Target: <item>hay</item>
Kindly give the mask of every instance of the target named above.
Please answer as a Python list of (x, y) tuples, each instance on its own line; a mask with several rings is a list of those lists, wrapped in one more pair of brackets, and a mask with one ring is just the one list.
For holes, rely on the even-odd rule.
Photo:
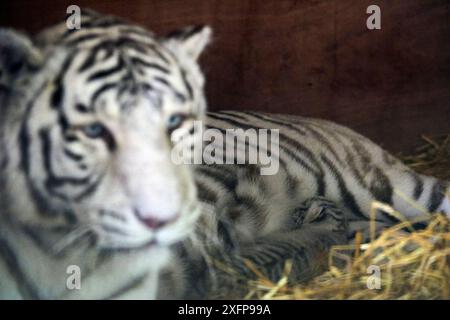
[[(450, 294), (450, 220), (442, 215), (435, 215), (425, 230), (414, 230), (410, 222), (405, 222), (385, 230), (369, 243), (361, 244), (358, 236), (354, 245), (336, 246), (331, 250), (328, 270), (305, 285), (289, 285), (288, 276), (292, 265), (291, 261), (286, 261), (284, 276), (276, 283), (266, 278), (253, 266), (247, 265), (256, 275), (256, 280), (243, 279), (227, 266), (222, 265), (222, 269), (235, 279), (235, 283), (241, 283), (241, 287), (234, 293), (222, 293), (222, 297), (252, 299), (444, 299), (449, 300)], [(423, 137), (426, 143), (417, 149), (414, 155), (398, 155), (404, 162), (418, 172), (450, 180), (450, 135), (442, 137)], [(388, 205), (374, 202), (373, 208), (397, 215), (401, 215)], [(412, 232), (404, 232), (405, 227)], [(342, 259), (347, 263), (342, 266)]]
[(420, 173), (441, 178), (441, 179), (450, 180), (450, 134), (447, 135), (431, 137), (427, 136), (421, 136), (425, 143), (419, 147), (410, 155), (404, 155), (400, 154), (399, 158), (403, 160), (406, 164), (416, 171)]
[[(287, 282), (287, 271), (278, 283), (272, 283), (269, 279), (259, 277), (256, 281), (248, 282), (249, 294), (244, 298), (253, 299), (449, 299), (450, 259), (450, 223), (448, 219), (442, 216), (437, 216), (425, 230), (408, 233), (404, 233), (399, 229), (406, 226), (400, 225), (384, 231), (380, 236), (369, 244), (356, 245), (358, 249), (345, 268), (338, 267), (331, 263), (329, 270), (306, 285), (289, 286)], [(341, 256), (339, 251), (348, 251), (356, 246), (336, 246), (329, 257)], [(289, 260), (286, 264), (286, 270), (290, 269)]]

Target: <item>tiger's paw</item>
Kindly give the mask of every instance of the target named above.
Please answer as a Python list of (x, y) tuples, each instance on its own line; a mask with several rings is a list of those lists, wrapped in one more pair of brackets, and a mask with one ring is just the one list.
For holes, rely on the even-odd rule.
[(314, 197), (307, 200), (300, 206), (296, 208), (293, 215), (293, 219), (296, 226), (301, 227), (307, 225), (312, 225), (327, 229), (333, 232), (346, 233), (348, 228), (348, 224), (343, 211), (337, 206), (335, 202), (329, 200), (323, 197)]

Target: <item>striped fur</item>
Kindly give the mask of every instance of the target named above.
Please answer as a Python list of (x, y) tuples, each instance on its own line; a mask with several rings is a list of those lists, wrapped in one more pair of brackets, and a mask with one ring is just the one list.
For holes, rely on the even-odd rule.
[[(209, 259), (218, 255), (231, 263), (244, 274), (249, 273), (243, 261), (250, 260), (273, 280), (280, 276), (285, 259), (291, 258), (294, 262), (291, 280), (301, 281), (309, 278), (323, 269), (331, 245), (348, 243), (357, 231), (367, 232), (372, 201), (377, 200), (391, 205), (412, 220), (427, 212), (443, 211), (450, 216), (450, 205), (445, 195), (450, 183), (417, 174), (369, 140), (344, 127), (323, 120), (250, 112), (227, 111), (208, 114), (205, 127), (217, 129), (223, 133), (230, 128), (280, 130), (279, 171), (273, 176), (260, 176), (258, 165), (217, 165), (175, 166), (169, 157), (175, 135), (187, 137), (188, 148), (201, 138), (193, 128), (193, 120), (203, 120), (205, 109), (202, 75), (196, 62), (209, 37), (209, 28), (190, 27), (160, 40), (144, 29), (115, 18), (83, 10), (81, 31), (68, 30), (63, 23), (44, 31), (32, 42), (26, 37), (11, 31), (0, 31), (0, 102), (3, 109), (0, 130), (0, 193), (0, 298), (51, 299), (86, 299), (207, 297), (214, 286), (220, 286), (218, 270), (211, 269)], [(67, 270), (68, 265), (79, 265), (82, 271), (82, 290), (66, 290)], [(396, 218), (379, 212), (376, 219), (380, 228), (398, 223)], [(423, 210), (410, 205), (404, 197), (413, 199)], [(252, 153), (261, 147), (246, 143)]]
[[(250, 271), (243, 266), (242, 258), (250, 260), (267, 276), (276, 280), (280, 276), (286, 259), (291, 258), (295, 262), (291, 277), (297, 281), (307, 280), (320, 269), (320, 263), (332, 245), (343, 244), (352, 240), (358, 230), (368, 239), (373, 200), (390, 205), (400, 212), (404, 219), (422, 224), (428, 220), (428, 213), (442, 212), (450, 216), (448, 195), (450, 183), (416, 173), (387, 152), (366, 138), (345, 127), (323, 120), (254, 112), (221, 111), (208, 113), (206, 127), (219, 129), (223, 134), (229, 129), (279, 129), (280, 143), (279, 157), (280, 167), (278, 173), (272, 176), (261, 176), (256, 165), (199, 165), (196, 169), (196, 179), (199, 190), (199, 197), (209, 211), (215, 212), (215, 219), (202, 219), (209, 227), (200, 226), (197, 234), (205, 234), (204, 229), (216, 234), (201, 237), (212, 256), (228, 259), (242, 275)], [(377, 231), (400, 222), (398, 218), (380, 211), (376, 215)], [(305, 223), (311, 210), (320, 212), (328, 218), (323, 222), (321, 217)], [(257, 146), (245, 143), (250, 152), (257, 153)], [(212, 288), (203, 287), (196, 294), (204, 294)], [(229, 230), (224, 233), (219, 226), (225, 224)], [(190, 276), (198, 282), (199, 273), (194, 273)], [(212, 286), (211, 279), (205, 279), (207, 286)], [(340, 227), (344, 218), (347, 228)], [(212, 237), (218, 239), (210, 245)]]
[[(178, 135), (196, 137), (191, 130), (194, 121), (204, 116), (203, 77), (195, 60), (209, 40), (210, 28), (188, 28), (171, 36), (159, 39), (144, 29), (115, 18), (83, 10), (81, 30), (67, 30), (65, 22), (44, 31), (33, 40), (12, 30), (0, 30), (1, 103), (2, 113), (0, 128), (1, 165), (0, 180), (0, 298), (25, 299), (77, 299), (156, 298), (159, 269), (174, 259), (169, 247), (188, 235), (194, 227), (199, 208), (194, 181), (189, 167), (172, 163), (170, 157), (175, 131)], [(81, 290), (71, 290), (66, 286), (68, 266), (77, 265), (81, 271)]]
[[(274, 190), (281, 188), (280, 193), (288, 195), (293, 206), (315, 196), (321, 196), (340, 204), (348, 214), (349, 222), (368, 219), (372, 201), (376, 200), (392, 206), (410, 220), (427, 212), (434, 212), (444, 208), (445, 193), (448, 189), (448, 182), (425, 176), (416, 173), (387, 152), (366, 138), (342, 126), (324, 120), (251, 112), (224, 111), (208, 114), (207, 126), (224, 130), (232, 128), (255, 129), (263, 128), (280, 129), (280, 170), (274, 178), (254, 175), (256, 182), (266, 184), (265, 188), (270, 190), (271, 183)], [(221, 165), (228, 173), (233, 172), (236, 179), (246, 171), (245, 167)], [(200, 181), (213, 169), (203, 165), (196, 173)], [(397, 222), (385, 213), (378, 217), (379, 222), (390, 224)], [(224, 181), (221, 187), (225, 194), (239, 189), (239, 187), (228, 187)], [(266, 198), (268, 205), (273, 200), (269, 191)], [(247, 145), (249, 149), (256, 153), (255, 146)], [(248, 187), (242, 187), (246, 192), (251, 193)], [(415, 201), (414, 206), (408, 199)], [(257, 193), (261, 194), (260, 186)], [(213, 191), (212, 184), (209, 191)]]

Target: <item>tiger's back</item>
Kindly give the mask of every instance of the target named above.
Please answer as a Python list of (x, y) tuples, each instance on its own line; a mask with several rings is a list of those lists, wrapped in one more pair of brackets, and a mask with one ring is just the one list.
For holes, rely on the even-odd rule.
[[(278, 281), (283, 271), (285, 261), (289, 259), (293, 261), (292, 281), (305, 281), (325, 270), (327, 263), (324, 259), (333, 245), (346, 244), (354, 239), (356, 232), (361, 232), (365, 240), (369, 239), (372, 220), (378, 230), (395, 225), (405, 219), (418, 226), (425, 224), (433, 213), (442, 212), (450, 217), (449, 194), (450, 182), (418, 174), (370, 140), (343, 126), (324, 120), (254, 112), (222, 111), (208, 113), (204, 130), (213, 130), (207, 133), (203, 150), (213, 151), (213, 161), (203, 153), (204, 163), (195, 165), (195, 175), (199, 197), (203, 205), (203, 214), (197, 226), (196, 235), (199, 239), (182, 255), (188, 263), (184, 273), (190, 274), (190, 283), (200, 297), (220, 291), (232, 281), (227, 274), (225, 283), (220, 282), (221, 269), (217, 270), (209, 260), (225, 261), (241, 275), (251, 278), (255, 276), (244, 264), (242, 258), (253, 263), (256, 268), (274, 281)], [(271, 174), (262, 174), (262, 168), (269, 163), (248, 163), (251, 154), (257, 155), (261, 152), (271, 154), (278, 161), (277, 170)], [(253, 139), (258, 131), (279, 130), (274, 144)], [(380, 210), (372, 217), (372, 205), (376, 201), (389, 205), (401, 214), (394, 216)]]
[[(239, 223), (239, 218), (254, 226), (255, 231), (265, 233), (284, 227), (284, 222), (297, 206), (309, 198), (316, 196), (324, 197), (339, 204), (345, 212), (350, 224), (350, 239), (356, 231), (367, 231), (373, 202), (378, 201), (393, 207), (409, 220), (425, 218), (428, 213), (443, 211), (450, 215), (448, 200), (445, 196), (449, 189), (449, 182), (418, 174), (406, 166), (402, 162), (368, 139), (345, 127), (325, 120), (252, 112), (224, 111), (208, 113), (207, 127), (224, 130), (240, 128), (245, 130), (252, 129), (279, 129), (279, 171), (274, 175), (265, 176), (250, 166), (228, 165), (200, 165), (197, 170), (197, 177), (200, 193), (206, 200), (212, 197), (210, 193), (216, 193), (215, 199), (226, 198), (233, 223)], [(388, 226), (401, 222), (396, 218), (384, 212), (377, 212), (376, 219), (379, 227)], [(257, 146), (246, 142), (245, 146), (250, 152), (259, 153)], [(231, 198), (226, 194), (234, 194)], [(245, 216), (253, 216), (252, 220)]]

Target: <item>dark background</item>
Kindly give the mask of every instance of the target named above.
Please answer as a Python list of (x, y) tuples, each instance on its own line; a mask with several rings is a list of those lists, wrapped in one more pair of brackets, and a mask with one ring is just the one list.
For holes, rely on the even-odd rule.
[[(214, 30), (214, 41), (202, 60), (202, 65), (207, 77), (207, 93), (210, 110), (229, 109), (250, 109), (312, 116), (330, 119), (349, 126), (364, 134), (393, 151), (408, 150), (419, 143), (419, 135), (450, 133), (450, 0), (266, 0), (108, 0), (86, 1), (4, 0), (0, 4), (0, 25), (17, 28), (33, 33), (50, 24), (64, 18), (67, 6), (73, 4), (124, 17), (162, 34), (188, 24), (210, 24)], [(371, 31), (366, 28), (366, 8), (373, 3), (381, 7), (382, 29)]]

